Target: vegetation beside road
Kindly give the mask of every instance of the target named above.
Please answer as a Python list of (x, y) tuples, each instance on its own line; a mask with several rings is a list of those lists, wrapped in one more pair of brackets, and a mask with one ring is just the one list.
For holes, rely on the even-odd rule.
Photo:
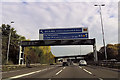
[(105, 67), (114, 68), (120, 69), (120, 44), (107, 44), (106, 48), (107, 54), (107, 59), (106, 61), (105, 56), (104, 47), (101, 47), (99, 51), (97, 51), (98, 58), (98, 62), (96, 63), (92, 62), (94, 61), (94, 57), (93, 52), (88, 53), (86, 58), (85, 59), (87, 60), (88, 64), (92, 65), (96, 65), (97, 64), (99, 66)]
[[(3, 65), (2, 68), (2, 72), (11, 71), (24, 69), (28, 69), (27, 68), (25, 64), (23, 65)], [(46, 64), (31, 64), (31, 67), (29, 68), (34, 68), (39, 67), (50, 66)]]
[[(7, 57), (8, 42), (9, 38), (10, 31), (11, 31), (11, 35), (10, 40), (11, 38), (10, 42), (9, 57), (9, 63), (6, 64), (10, 64), (8, 65), (12, 64), (10, 65), (17, 64), (18, 64), (19, 56), (19, 49), (20, 41), (27, 40), (24, 36), (19, 35), (16, 30), (9, 25), (3, 24), (2, 25), (2, 64), (5, 65), (6, 63)], [(52, 54), (51, 49), (51, 47), (49, 46), (42, 46), (38, 47), (25, 47), (24, 55), (25, 59), (25, 62), (27, 57), (30, 61), (30, 63), (42, 63), (40, 64), (54, 63), (54, 57), (56, 57)]]
[[(106, 49), (107, 54), (107, 58), (108, 60), (112, 59), (116, 59), (116, 60), (120, 61), (120, 44), (107, 44)], [(105, 56), (104, 47), (101, 47), (99, 51), (97, 51), (98, 59), (98, 60), (102, 61), (100, 60), (105, 60)], [(93, 52), (91, 52), (87, 54), (86, 60), (89, 61), (94, 61), (94, 60), (93, 56), (94, 58)]]
[[(27, 40), (24, 36), (19, 35), (16, 30), (9, 25), (2, 24), (2, 63), (3, 65), (6, 64), (7, 57), (6, 57), (7, 55), (8, 43), (10, 31), (11, 31), (10, 49), (8, 50), (10, 50), (9, 55), (9, 63), (7, 64), (18, 64), (19, 54), (19, 49), (20, 41)], [(52, 54), (51, 49), (51, 47), (49, 46), (42, 46), (38, 47), (25, 47), (24, 55), (25, 59), (26, 62), (26, 59), (29, 59), (30, 63), (38, 63), (43, 64), (54, 63), (54, 57), (56, 57)], [(112, 59), (116, 59), (116, 60), (120, 61), (120, 44), (107, 44), (106, 48), (107, 50), (107, 58), (108, 60)], [(105, 56), (104, 47), (101, 47), (99, 51), (97, 51), (98, 56), (98, 60), (100, 61), (105, 60)], [(88, 61), (94, 61), (94, 59), (93, 52), (89, 52), (91, 53), (88, 53), (86, 58), (84, 58)]]

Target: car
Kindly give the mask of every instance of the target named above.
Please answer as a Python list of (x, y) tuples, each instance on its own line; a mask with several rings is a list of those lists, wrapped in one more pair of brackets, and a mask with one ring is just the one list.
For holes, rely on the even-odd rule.
[(63, 62), (62, 66), (68, 66), (68, 62)]
[(84, 60), (80, 60), (79, 62), (79, 66), (86, 66), (87, 64), (88, 63)]

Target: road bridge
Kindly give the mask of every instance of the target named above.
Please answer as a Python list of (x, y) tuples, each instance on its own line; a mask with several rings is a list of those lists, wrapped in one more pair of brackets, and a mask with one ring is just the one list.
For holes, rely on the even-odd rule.
[(88, 55), (72, 55), (68, 56), (59, 56), (55, 57), (55, 64), (57, 60), (57, 59), (62, 58), (73, 58), (77, 59), (77, 57), (83, 57), (83, 58), (87, 56)]
[[(62, 40), (37, 40), (25, 41), (21, 41), (20, 46), (19, 61), (19, 65), (22, 64), (24, 64), (24, 47), (35, 46), (56, 46), (71, 45), (93, 45), (94, 59), (94, 61), (97, 61), (97, 57), (96, 44), (95, 38), (93, 39), (76, 39)], [(77, 54), (76, 58), (78, 56)], [(66, 57), (68, 56), (63, 56)], [(74, 55), (73, 57), (75, 57)]]

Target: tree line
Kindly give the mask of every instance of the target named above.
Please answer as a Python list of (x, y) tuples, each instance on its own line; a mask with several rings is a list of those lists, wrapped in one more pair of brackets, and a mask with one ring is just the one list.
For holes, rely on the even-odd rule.
[[(8, 50), (10, 50), (9, 53), (9, 64), (18, 64), (19, 54), (19, 49), (20, 41), (26, 40), (26, 38), (25, 37), (18, 34), (17, 35), (17, 31), (13, 28), (12, 29), (10, 25), (2, 24), (1, 28), (2, 30), (2, 64), (6, 64), (7, 56), (8, 43), (10, 31), (11, 31), (10, 49)], [(47, 63), (53, 63), (54, 61), (54, 57), (56, 57), (52, 54), (51, 49), (51, 47), (49, 46), (44, 46), (36, 47), (32, 46), (34, 47), (25, 47), (24, 55), (25, 59), (24, 61), (26, 61), (26, 59), (29, 59), (31, 63), (42, 63), (40, 64)], [(120, 61), (120, 53), (119, 55), (120, 49), (120, 44), (107, 44), (106, 49), (107, 53), (107, 57), (108, 61), (110, 59), (115, 59)], [(101, 47), (99, 51), (97, 51), (98, 56), (98, 60), (105, 60), (105, 56), (104, 47), (105, 46)], [(93, 52), (89, 52), (91, 53), (88, 53), (86, 58), (84, 59), (91, 61), (93, 61), (94, 57), (93, 59), (94, 55), (93, 57)]]
[[(107, 44), (106, 49), (107, 56), (107, 60), (114, 59), (118, 60), (119, 62), (120, 60), (120, 44)], [(105, 60), (105, 54), (104, 47), (105, 46), (101, 47), (99, 51), (97, 51), (98, 59), (99, 60)], [(91, 53), (88, 53), (86, 59), (89, 61), (93, 61), (94, 57), (93, 59), (94, 55), (93, 57), (93, 52), (89, 52)]]
[[(19, 51), (20, 41), (26, 40), (26, 39), (25, 37), (18, 34), (17, 35), (17, 31), (9, 25), (4, 24), (3, 23), (1, 27), (2, 31), (2, 64), (6, 64), (7, 56), (8, 43), (10, 31), (11, 33), (10, 41), (9, 56), (9, 63), (7, 64), (18, 64), (19, 56)], [(42, 63), (40, 64), (45, 63), (53, 63), (54, 61), (54, 57), (56, 57), (52, 54), (51, 49), (51, 47), (49, 46), (44, 46), (36, 47), (32, 46), (34, 47), (25, 47), (24, 55), (25, 59), (25, 62), (27, 58), (29, 59), (31, 63)]]

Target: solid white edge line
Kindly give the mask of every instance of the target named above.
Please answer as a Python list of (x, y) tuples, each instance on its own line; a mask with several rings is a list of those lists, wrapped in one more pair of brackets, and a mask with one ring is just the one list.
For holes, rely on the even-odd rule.
[(22, 77), (26, 76), (37, 73), (41, 72), (41, 70), (33, 72), (32, 72), (20, 75), (8, 78), (9, 79), (13, 79)]
[(60, 74), (62, 71), (61, 69), (60, 71), (56, 73), (56, 75)]
[[(10, 77), (6, 79), (2, 79), (5, 80), (9, 80), (18, 78), (26, 76), (33, 74), (38, 73), (42, 71), (49, 70), (47, 68), (45, 69), (36, 71), (28, 73), (23, 74), (16, 76)], [(50, 69), (52, 69), (51, 67)]]

